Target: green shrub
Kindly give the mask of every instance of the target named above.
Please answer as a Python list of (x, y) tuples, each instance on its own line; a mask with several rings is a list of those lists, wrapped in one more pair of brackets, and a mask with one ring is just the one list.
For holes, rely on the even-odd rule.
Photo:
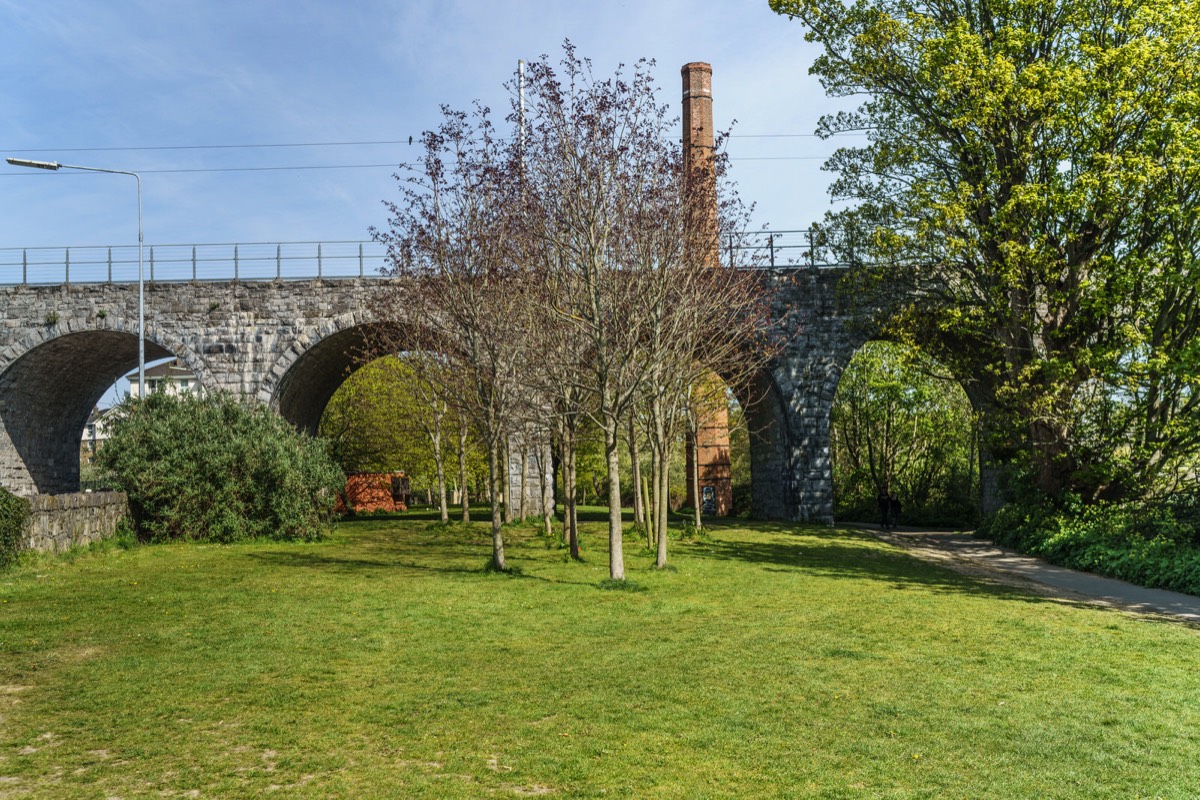
[(188, 539), (228, 542), (252, 538), (300, 540), (317, 538), (333, 516), (337, 494), (346, 478), (331, 458), (323, 441), (306, 436), (263, 406), (244, 404), (227, 395), (204, 396), (153, 394), (141, 401), (130, 401), (114, 421), (108, 443), (98, 452), (98, 461), (127, 495), (140, 537), (152, 540)]
[(1143, 503), (1081, 505), (1076, 498), (1069, 498), (1060, 507), (1010, 504), (991, 516), (980, 526), (979, 533), (1001, 544), (1063, 566), (1110, 576), (1144, 586), (1200, 595), (1200, 551), (1195, 520), (1191, 519), (1175, 504), (1153, 506)]
[(27, 499), (17, 496), (0, 487), (0, 569), (5, 569), (16, 561), (21, 549), (25, 527), (30, 515), (30, 505)]

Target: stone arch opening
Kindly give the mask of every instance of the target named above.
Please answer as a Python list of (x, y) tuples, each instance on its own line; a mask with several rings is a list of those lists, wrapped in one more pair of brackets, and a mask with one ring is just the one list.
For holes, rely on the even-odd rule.
[(291, 348), (273, 369), (260, 396), (283, 417), (299, 429), (313, 435), (318, 434), (321, 418), (331, 398), (346, 379), (364, 363), (374, 326), (372, 323), (354, 323), (333, 329), (305, 348), (302, 340)]
[[(80, 478), (80, 439), (90, 412), (114, 383), (138, 364), (138, 338), (135, 331), (115, 327), (98, 330), (75, 330), (41, 333), (0, 374), (0, 484), (19, 494), (58, 494), (78, 491)], [(197, 359), (178, 342), (161, 342), (147, 329), (145, 352), (147, 361), (178, 356), (201, 376)]]
[(735, 381), (717, 373), (709, 373), (707, 396), (709, 401), (719, 398), (719, 407), (708, 411), (700, 409), (695, 439), (688, 435), (685, 455), (686, 505), (691, 506), (696, 500), (692, 479), (693, 459), (699, 459), (700, 502), (705, 514), (748, 514), (759, 519), (789, 519), (793, 512), (792, 468), (789, 443), (792, 437), (784, 397), (772, 372), (765, 367)]
[(921, 349), (877, 338), (862, 343), (838, 372), (830, 409), (829, 439), (834, 516), (839, 519), (881, 522), (885, 516), (879, 494), (895, 494), (899, 502), (899, 524), (939, 526), (970, 526), (977, 520), (979, 501), (979, 446), (977, 416), (970, 397), (961, 381)]
[(750, 467), (751, 516), (760, 519), (790, 519), (793, 514), (794, 496), (789, 443), (792, 435), (783, 395), (775, 378), (768, 369), (760, 369), (748, 381), (733, 390), (745, 420)]

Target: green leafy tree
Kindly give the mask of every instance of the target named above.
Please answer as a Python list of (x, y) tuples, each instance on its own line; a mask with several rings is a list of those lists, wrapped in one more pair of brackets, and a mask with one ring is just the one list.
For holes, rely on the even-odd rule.
[(1193, 0), (863, 0), (847, 6), (837, 0), (770, 0), (772, 9), (802, 21), (809, 39), (825, 48), (811, 68), (831, 95), (866, 97), (859, 109), (823, 118), (821, 134), (866, 134), (835, 153), (826, 167), (838, 173), (831, 193), (854, 204), (827, 219), (828, 240), (850, 257), (891, 266), (870, 271), (882, 300), (907, 298), (890, 324), (893, 334), (919, 344), (969, 384), (991, 429), (987, 445), (1000, 457), (1028, 465), (1028, 475), (1042, 494), (1056, 496), (1069, 489), (1092, 499), (1125, 497), (1186, 474), (1200, 443), (1197, 414), (1200, 221), (1200, 4)]
[(832, 446), (836, 511), (839, 516), (871, 520), (876, 513), (876, 499), (881, 492), (896, 492), (902, 501), (907, 522), (966, 524), (973, 521), (977, 489), (975, 420), (968, 398), (956, 381), (941, 373), (933, 362), (918, 351), (886, 342), (868, 342), (853, 358), (841, 376), (832, 412)]
[(140, 536), (156, 540), (183, 539), (229, 542), (251, 538), (302, 540), (317, 538), (332, 517), (338, 492), (343, 488), (345, 476), (329, 455), (327, 442), (304, 435), (264, 406), (247, 404), (226, 395), (173, 395), (154, 393), (141, 400), (126, 401), (112, 423), (110, 437), (97, 456), (101, 466), (110, 471), (119, 489), (126, 491)]
[[(410, 479), (414, 492), (431, 486), (437, 495), (437, 460), (430, 432), (436, 428), (437, 407), (433, 405), (428, 382), (422, 380), (410, 357), (384, 356), (368, 363), (349, 376), (331, 399), (321, 420), (320, 433), (331, 441), (338, 461), (348, 472), (383, 472), (404, 471)], [(441, 422), (443, 459), (458, 462), (461, 468), (456, 481), (460, 490), (476, 483), (477, 476), (486, 471), (486, 458), (468, 422), (465, 437), (459, 435), (460, 423), (466, 419), (451, 405), (447, 404)]]

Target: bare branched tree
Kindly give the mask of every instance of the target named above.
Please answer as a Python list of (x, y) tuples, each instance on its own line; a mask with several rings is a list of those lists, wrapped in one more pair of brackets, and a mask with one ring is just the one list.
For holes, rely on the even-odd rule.
[(487, 109), (477, 106), (472, 114), (445, 109), (439, 130), (423, 134), (424, 157), (400, 178), (401, 201), (386, 204), (391, 214), (387, 231), (373, 231), (376, 238), (386, 244), (392, 280), (381, 294), (375, 310), (381, 321), (377, 346), (385, 351), (420, 350), (439, 353), (443, 367), (439, 372), (443, 398), (453, 398), (460, 411), (472, 421), (488, 452), (493, 549), (492, 568), (506, 570), (499, 500), (508, 471), (501, 461), (505, 441), (521, 409), (524, 392), (518, 380), (527, 342), (521, 324), (527, 276), (517, 266), (513, 244), (515, 151), (496, 136)]

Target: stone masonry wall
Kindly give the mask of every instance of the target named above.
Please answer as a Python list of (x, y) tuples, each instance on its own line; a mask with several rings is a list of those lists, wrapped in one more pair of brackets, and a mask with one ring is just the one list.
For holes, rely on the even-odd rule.
[[(371, 320), (368, 302), (379, 280), (339, 279), (292, 281), (162, 283), (146, 285), (147, 358), (177, 355), (208, 390), (224, 390), (266, 403), (298, 427), (314, 432), (325, 402), (353, 367), (353, 353)], [(89, 411), (113, 382), (136, 364), (136, 286), (121, 284), (57, 286), (0, 286), (0, 485), (24, 495), (67, 493), (78, 488), (78, 438)], [(755, 514), (771, 518), (831, 523), (833, 518), (830, 413), (840, 374), (857, 349), (873, 335), (839, 287), (842, 270), (791, 268), (761, 272), (772, 296), (780, 352), (760, 373), (746, 409), (750, 430)], [(540, 507), (535, 478), (527, 482), (528, 508)], [(510, 487), (519, 487), (519, 462), (510, 466)]]
[(59, 553), (75, 545), (83, 545), (113, 536), (121, 519), (129, 515), (127, 495), (120, 492), (101, 492), (52, 495), (36, 495), (30, 498), (31, 516), (26, 529), (26, 545), (30, 550)]
[[(78, 489), (78, 440), (88, 414), (111, 384), (137, 364), (137, 285), (119, 284), (86, 284), (55, 286), (0, 286), (0, 484), (23, 495), (68, 493)], [(340, 362), (304, 370), (303, 357), (316, 343), (367, 322), (367, 298), (379, 280), (344, 279), (320, 281), (149, 283), (146, 287), (146, 359), (179, 356), (207, 390), (223, 390), (278, 406), (279, 377), (285, 373), (307, 373), (295, 382), (304, 387), (320, 378), (340, 383), (353, 357), (339, 351)], [(311, 427), (309, 420), (291, 420), (303, 427)]]

